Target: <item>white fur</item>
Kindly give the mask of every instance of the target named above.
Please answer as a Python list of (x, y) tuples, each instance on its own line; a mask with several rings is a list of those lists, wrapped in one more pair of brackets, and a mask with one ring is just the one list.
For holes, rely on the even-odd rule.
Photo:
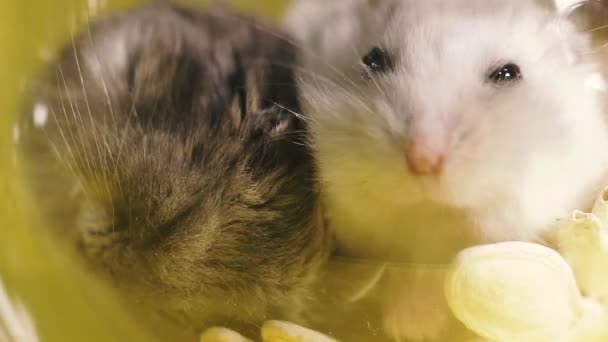
[(311, 50), (316, 53), (308, 55), (311, 68), (322, 68), (328, 65), (325, 61), (330, 61), (333, 65), (346, 63), (353, 52), (364, 47), (369, 40), (364, 37), (371, 38), (377, 36), (386, 24), (387, 12), (392, 0), (295, 0), (284, 21), (284, 25), (297, 41), (304, 42), (307, 49), (303, 52)]
[[(318, 160), (326, 208), (330, 222), (344, 248), (350, 253), (413, 260), (423, 254), (447, 256), (466, 244), (490, 241), (533, 240), (555, 219), (575, 209), (585, 209), (606, 172), (608, 164), (608, 135), (598, 92), (585, 86), (589, 76), (597, 72), (596, 67), (584, 60), (586, 42), (566, 20), (529, 0), (385, 0), (382, 9), (364, 7), (375, 1), (332, 1), (328, 8), (319, 11), (320, 0), (301, 0), (292, 11), (290, 29), (305, 47), (305, 71), (301, 75), (305, 110), (312, 120), (313, 142)], [(438, 179), (416, 177), (409, 172), (405, 160), (405, 147), (409, 138), (418, 134), (445, 148), (447, 155), (445, 167)], [(365, 80), (360, 59), (374, 46), (383, 47), (393, 55), (396, 70)], [(514, 62), (521, 67), (523, 79), (515, 84), (498, 88), (484, 80), (488, 72), (505, 62)], [(337, 25), (341, 34), (334, 34)]]

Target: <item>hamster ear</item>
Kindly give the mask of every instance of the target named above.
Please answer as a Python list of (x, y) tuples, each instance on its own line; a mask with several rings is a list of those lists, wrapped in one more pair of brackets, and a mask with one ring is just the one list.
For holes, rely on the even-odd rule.
[(579, 59), (587, 60), (599, 65), (605, 72), (607, 64), (605, 62), (608, 56), (608, 52), (604, 48), (608, 39), (608, 30), (603, 29), (608, 27), (608, 1), (600, 0), (572, 1), (572, 4), (568, 10), (563, 11), (563, 15), (572, 26), (572, 30), (576, 30), (579, 35), (579, 39), (575, 39), (570, 45), (575, 46), (574, 50), (579, 52)]
[(608, 23), (608, 1), (600, 0), (588, 0), (584, 1), (572, 1), (574, 2), (567, 14), (569, 19), (576, 24), (580, 31), (585, 32), (593, 31), (595, 36), (596, 35), (603, 40), (602, 44), (605, 43), (607, 31), (603, 29)]
[(587, 5), (600, 2), (596, 1), (576, 0), (552, 0), (555, 5), (555, 9), (561, 18), (557, 27), (562, 37), (561, 43), (564, 50), (568, 55), (571, 62), (576, 63), (584, 61), (589, 61), (590, 56), (589, 52), (593, 47), (593, 42), (592, 37), (588, 32), (587, 22), (589, 18)]
[(586, 9), (592, 5), (596, 5), (602, 1), (590, 0), (533, 0), (540, 6), (551, 11), (559, 17), (555, 22), (554, 28), (560, 32), (562, 47), (567, 54), (572, 62), (576, 62), (580, 60), (584, 57), (585, 52), (589, 51), (591, 42), (590, 36), (584, 33), (588, 31), (585, 24), (588, 19), (583, 12), (588, 12)]

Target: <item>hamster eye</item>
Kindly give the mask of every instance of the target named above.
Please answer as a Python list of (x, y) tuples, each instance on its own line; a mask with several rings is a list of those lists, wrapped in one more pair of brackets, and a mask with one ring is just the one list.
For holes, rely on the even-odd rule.
[(511, 63), (503, 65), (494, 70), (489, 74), (488, 79), (494, 83), (499, 84), (507, 82), (517, 81), (522, 77), (520, 69), (518, 65)]
[(392, 68), (392, 62), (388, 54), (384, 50), (377, 47), (375, 47), (364, 57), (363, 57), (362, 61), (371, 71), (380, 73), (385, 72), (391, 68)]

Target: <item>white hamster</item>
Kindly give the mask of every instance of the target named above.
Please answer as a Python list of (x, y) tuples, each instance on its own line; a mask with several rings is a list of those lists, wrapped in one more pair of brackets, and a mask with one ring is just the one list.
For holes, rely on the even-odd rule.
[(411, 237), (421, 235), (414, 231), (434, 229), (414, 221), (420, 202), (437, 205), (441, 212), (452, 209), (462, 212), (475, 233), (475, 241), (534, 240), (551, 221), (576, 208), (583, 208), (606, 173), (608, 162), (608, 134), (599, 91), (588, 86), (599, 77), (599, 70), (592, 61), (586, 35), (578, 32), (565, 17), (539, 0), (463, 0), (337, 1), (320, 11), (322, 0), (301, 0), (292, 9), (286, 20), (288, 28), (304, 47), (304, 71), (300, 75), (306, 112), (311, 118), (312, 139), (322, 182), (328, 219), (346, 250), (356, 254), (379, 254), (408, 248), (396, 234)]
[[(586, 209), (608, 174), (608, 128), (602, 101), (602, 77), (586, 34), (577, 31), (561, 3), (538, 0), (371, 0), (343, 1), (299, 0), (287, 15), (286, 26), (303, 47), (303, 66), (299, 76), (305, 113), (310, 117), (311, 140), (318, 165), (325, 212), (344, 254), (416, 262), (445, 262), (465, 245), (508, 240), (539, 241), (547, 226), (574, 209)], [(393, 296), (385, 311), (387, 329), (399, 338), (420, 339), (439, 338), (449, 321), (437, 282), (441, 276), (423, 283), (416, 279)]]

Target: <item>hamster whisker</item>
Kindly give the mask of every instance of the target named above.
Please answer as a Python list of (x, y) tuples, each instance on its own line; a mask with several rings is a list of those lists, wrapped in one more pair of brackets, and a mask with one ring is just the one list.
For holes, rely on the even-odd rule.
[[(103, 90), (103, 94), (110, 117), (110, 123), (106, 121), (107, 116), (104, 116), (104, 129), (119, 129), (113, 104), (109, 92), (106, 79), (102, 65), (99, 58), (98, 52), (95, 49), (92, 54), (94, 61), (97, 65), (99, 72), (100, 83)], [(113, 173), (112, 177), (116, 181), (119, 193), (124, 194), (122, 183), (118, 174), (118, 161), (114, 159), (114, 157), (106, 135), (104, 135), (103, 143), (108, 153), (103, 155), (104, 168), (103, 173), (106, 179), (110, 177), (111, 168), (108, 164), (108, 156), (110, 159), (109, 163), (113, 164)], [(87, 98), (86, 99), (87, 94), (83, 80), (83, 76), (80, 69), (80, 64), (78, 63), (77, 65), (86, 102), (91, 120), (93, 121)], [(90, 21), (87, 21), (86, 28), (86, 37), (92, 46), (94, 43), (91, 30), (91, 25)], [(74, 51), (76, 48), (76, 43), (72, 35), (72, 44)], [(114, 210), (114, 206), (112, 202), (112, 210)], [(98, 138), (96, 137), (96, 143), (98, 143)], [(96, 131), (94, 127), (94, 135)], [(74, 53), (77, 54), (76, 50)]]
[[(55, 157), (65, 165), (70, 175), (73, 179), (77, 179), (82, 176), (82, 170), (78, 169), (77, 165), (82, 165), (82, 158), (80, 158), (80, 162), (76, 159), (76, 155), (70, 146), (65, 133), (60, 124), (57, 118), (57, 113), (53, 110), (52, 117), (56, 124), (63, 143), (64, 143), (67, 153), (61, 153), (60, 150), (61, 150), (48, 134), (50, 147), (53, 152)], [(91, 197), (89, 189), (85, 187), (81, 188), (83, 196), (87, 199)]]
[(287, 112), (293, 115), (297, 118), (303, 121), (307, 122), (311, 121), (309, 120), (311, 119), (302, 114), (288, 108), (282, 105), (277, 102), (273, 102), (273, 106), (274, 105)]
[[(297, 65), (287, 65), (290, 69), (295, 70), (300, 74), (304, 74), (312, 77), (319, 78), (320, 76), (309, 69), (305, 67)], [(340, 72), (341, 73), (333, 73), (336, 75), (343, 81), (347, 84), (352, 86), (356, 86), (356, 83), (352, 79), (348, 78), (345, 74)], [(339, 85), (335, 81), (330, 78), (326, 76), (322, 78), (330, 85), (335, 86)], [(333, 67), (331, 72), (334, 72)]]
[(133, 116), (133, 113), (137, 113), (135, 108), (133, 104), (127, 116), (127, 120), (122, 130), (118, 143), (118, 150), (116, 154), (116, 158), (114, 161), (113, 169), (114, 167), (113, 173), (114, 179), (116, 179), (118, 183), (118, 190), (120, 195), (124, 197), (125, 193), (118, 173), (119, 164), (122, 158), (124, 147), (126, 146), (126, 142), (129, 130), (131, 126), (131, 120)]
[[(71, 148), (64, 131), (61, 126), (57, 118), (57, 114), (54, 109), (51, 109), (51, 116), (57, 126), (62, 140), (65, 145), (67, 151), (67, 155), (69, 155), (72, 160), (67, 160), (67, 158), (63, 157), (54, 141), (51, 146), (53, 148), (55, 155), (66, 162), (69, 168), (75, 175), (76, 171), (72, 164), (72, 161), (76, 165), (78, 164), (74, 152)], [(53, 141), (50, 138), (49, 136), (49, 141)], [(65, 114), (65, 107), (63, 111)], [(45, 135), (48, 137), (48, 134)]]
[[(346, 83), (338, 82), (337, 81), (324, 76), (322, 76), (313, 72), (312, 71), (300, 68), (295, 68), (299, 73), (300, 82), (301, 81), (308, 78), (307, 82), (314, 83), (317, 88), (322, 88), (326, 86), (335, 90), (340, 91), (344, 94), (349, 94), (347, 95), (352, 96), (353, 89), (356, 89), (354, 81), (350, 80)], [(313, 95), (317, 97), (316, 101), (325, 101), (329, 100), (325, 97), (325, 93), (322, 91), (318, 91)], [(361, 102), (358, 98), (357, 102)], [(354, 87), (347, 87), (351, 85)], [(313, 96), (311, 93), (311, 99)]]
[(584, 32), (587, 33), (591, 33), (602, 30), (607, 29), (608, 29), (608, 25), (601, 25), (603, 26), (599, 26), (586, 31)]
[(280, 133), (282, 134), (279, 136), (287, 136), (294, 135), (307, 134), (308, 132), (308, 130), (294, 130), (292, 131)]
[(599, 51), (607, 47), (608, 47), (608, 40), (607, 42), (601, 45), (594, 50), (597, 50), (597, 52), (601, 52)]
[[(101, 81), (101, 85), (103, 89), (103, 92), (108, 110), (110, 115), (110, 119), (112, 120), (112, 129), (117, 129), (118, 124), (116, 118), (114, 110), (114, 106), (110, 97), (106, 80), (97, 51), (94, 51), (93, 55), (95, 59), (95, 62), (100, 71), (98, 76), (99, 76)], [(94, 42), (92, 36), (91, 27), (90, 23), (88, 23), (86, 32), (88, 40), (92, 45)], [(109, 152), (109, 146), (107, 146), (108, 150)], [(109, 157), (112, 157), (111, 153)]]
[(582, 52), (581, 54), (587, 56), (599, 54), (604, 52), (606, 51), (602, 50), (608, 47), (608, 43), (606, 43), (594, 48), (587, 51)]
[[(67, 91), (63, 92), (67, 98), (60, 94), (60, 100), (66, 122), (70, 122), (73, 129), (68, 128), (75, 147), (79, 145), (82, 150), (77, 153), (82, 165), (85, 164), (85, 173), (96, 182), (103, 185), (106, 192), (110, 193), (110, 187), (108, 183), (106, 174), (103, 165), (99, 165), (99, 162), (104, 162), (100, 148), (96, 129), (94, 127), (93, 137), (98, 156), (97, 159), (89, 150), (86, 145), (91, 138), (84, 136), (86, 128), (82, 113), (77, 103), (73, 100), (68, 88), (63, 69), (60, 65), (58, 69), (59, 77), (58, 82), (60, 87), (62, 86)], [(68, 117), (68, 107), (65, 105), (67, 100), (73, 120)], [(79, 64), (77, 52), (73, 51), (76, 64)], [(86, 102), (88, 106), (88, 100), (86, 97), (86, 89), (83, 89)], [(81, 71), (78, 69), (78, 75), (83, 82)], [(90, 115), (91, 122), (91, 126), (96, 126)], [(93, 114), (88, 107), (89, 115)], [(61, 133), (65, 138), (65, 133)], [(65, 143), (69, 145), (66, 139)], [(60, 126), (59, 124), (59, 129), (62, 130)]]
[[(296, 131), (285, 133), (283, 133), (274, 137), (275, 140), (278, 141), (292, 140), (292, 143), (297, 144), (302, 146), (306, 146), (307, 145), (303, 145), (301, 141), (297, 141), (292, 139), (295, 137), (300, 137), (304, 138), (305, 134), (309, 132), (308, 131), (300, 130), (301, 131)], [(303, 140), (305, 139), (300, 139)]]
[(362, 93), (362, 90), (358, 90), (359, 93), (355, 93), (354, 91), (350, 93), (346, 93), (346, 98), (352, 103), (363, 110), (367, 113), (373, 115), (378, 115), (377, 111), (374, 111), (372, 107), (369, 106), (371, 105), (362, 100), (365, 96), (366, 95)]
[[(76, 48), (76, 44), (73, 34), (72, 36), (72, 48), (74, 55), (76, 68), (84, 98), (84, 102), (91, 126), (91, 129), (96, 150), (97, 150), (97, 159), (104, 164), (106, 163), (105, 158), (105, 154), (102, 153), (100, 143), (100, 136), (98, 132), (97, 124), (93, 118), (88, 96), (80, 63), (80, 57), (78, 52)], [(98, 170), (101, 174), (100, 178), (105, 179), (105, 165), (101, 165), (100, 169)], [(108, 149), (109, 153), (112, 151)], [(83, 125), (84, 128), (84, 122)]]
[[(58, 86), (63, 86), (66, 91), (59, 94), (59, 98), (63, 111), (65, 122), (71, 123), (68, 128), (71, 139), (75, 146), (79, 146), (84, 151), (86, 151), (83, 137), (80, 133), (78, 140), (72, 127), (76, 127), (76, 133), (81, 132), (78, 128), (78, 120), (74, 109), (74, 105), (71, 99), (69, 91), (62, 66), (58, 66)], [(81, 165), (85, 165), (85, 166), (89, 172), (92, 170), (90, 161), (85, 153), (79, 151), (77, 154)], [(68, 108), (66, 105), (66, 100), (68, 103), (74, 120), (69, 119)], [(67, 98), (64, 97), (64, 93), (65, 95)]]
[(295, 145), (304, 147), (308, 147), (310, 146), (306, 143), (302, 142), (292, 141), (291, 143), (295, 144)]
[[(307, 76), (309, 76), (318, 81), (322, 81), (326, 83), (327, 85), (332, 86), (338, 86), (339, 88), (339, 84), (334, 80), (328, 77), (317, 74), (312, 71), (307, 69), (303, 67), (296, 67), (293, 69), (297, 70), (299, 74), (303, 74)], [(356, 84), (351, 80), (349, 80), (349, 84), (354, 86)]]

